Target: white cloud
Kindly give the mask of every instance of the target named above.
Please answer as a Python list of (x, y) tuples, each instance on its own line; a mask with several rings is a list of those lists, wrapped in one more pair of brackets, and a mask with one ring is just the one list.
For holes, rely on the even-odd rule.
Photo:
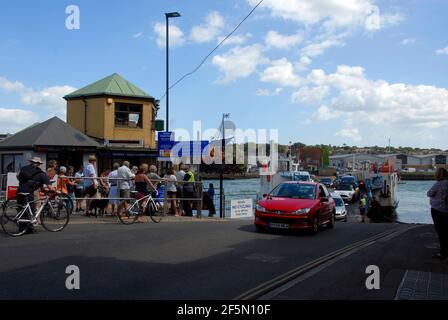
[[(251, 38), (252, 36), (252, 34), (251, 33), (247, 33), (243, 35), (233, 35), (226, 40), (222, 45), (241, 45), (247, 42), (247, 40)], [(217, 38), (217, 43), (220, 43), (224, 38), (224, 36), (221, 36)]]
[(448, 46), (444, 47), (446, 48), (439, 49), (435, 51), (437, 53), (435, 54), (442, 55), (448, 55)]
[(205, 42), (209, 42), (215, 39), (221, 32), (221, 30), (224, 26), (224, 18), (218, 13), (220, 12), (212, 11), (206, 18), (205, 23), (193, 27), (190, 33), (190, 39), (195, 42), (201, 43)]
[(262, 46), (258, 44), (241, 47), (239, 46), (235, 47), (222, 55), (217, 55), (213, 57), (212, 63), (217, 66), (224, 75), (216, 82), (225, 83), (233, 82), (240, 78), (244, 78), (250, 76), (256, 69), (259, 64), (266, 63), (266, 59), (262, 53)]
[(294, 69), (292, 64), (285, 58), (280, 58), (282, 59), (272, 61), (270, 66), (265, 69), (262, 74), (260, 78), (261, 82), (268, 82), (277, 84), (283, 86), (297, 86), (302, 83), (302, 79), (294, 73)]
[(403, 39), (401, 42), (401, 44), (405, 45), (409, 45), (414, 44), (416, 43), (416, 39), (414, 38), (405, 38), (407, 39)]
[(136, 39), (141, 37), (143, 34), (143, 32), (139, 32), (137, 33), (132, 35), (132, 38)]
[[(183, 31), (177, 26), (171, 23), (169, 26), (169, 43), (170, 47), (176, 47), (181, 46), (185, 43), (185, 39)], [(164, 48), (166, 45), (166, 27), (165, 23), (161, 23), (159, 22), (154, 25), (154, 32), (156, 33), (157, 37), (156, 41), (157, 45), (161, 48)]]
[(0, 107), (0, 114), (2, 115), (0, 118), (0, 125), (2, 132), (0, 133), (14, 133), (25, 128), (26, 127), (31, 125), (39, 121), (39, 117), (34, 113), (30, 111), (21, 109), (13, 108), (4, 108)]
[(47, 87), (37, 91), (36, 89), (27, 87), (22, 83), (17, 81), (13, 82), (0, 76), (0, 90), (19, 93), (22, 102), (27, 105), (38, 107), (47, 111), (51, 115), (57, 115), (61, 117), (65, 117), (66, 111), (66, 103), (63, 97), (68, 94), (76, 90), (76, 88), (66, 85), (60, 86)]
[(278, 96), (283, 90), (283, 88), (276, 88), (273, 90), (267, 89), (263, 89), (259, 88), (258, 90), (257, 88), (256, 95), (259, 96)]
[(267, 33), (265, 40), (266, 45), (269, 47), (277, 48), (282, 49), (287, 49), (292, 47), (302, 42), (303, 40), (303, 34), (299, 33), (294, 34), (290, 35), (282, 35), (275, 31), (271, 30)]
[(0, 77), (0, 89), (7, 91), (21, 91), (25, 89), (25, 87), (22, 83), (17, 81), (13, 82), (3, 77)]
[(325, 98), (327, 97), (330, 92), (330, 90), (328, 86), (322, 85), (324, 86), (316, 86), (311, 88), (307, 86), (301, 88), (292, 94), (292, 102), (295, 103), (310, 104), (317, 103), (321, 101)]
[(300, 71), (303, 71), (307, 69), (308, 67), (312, 62), (312, 60), (307, 56), (302, 56), (301, 58), (300, 56), (299, 62), (295, 64), (296, 69)]
[[(272, 16), (294, 21), (308, 25), (314, 25), (320, 23), (328, 30), (332, 30), (343, 27), (364, 27), (368, 30), (376, 29), (398, 22), (401, 17), (397, 14), (384, 13), (384, 15), (380, 13), (380, 9), (374, 5), (375, 0), (348, 0), (344, 1), (338, 0), (265, 0), (261, 6), (269, 10)], [(258, 4), (259, 0), (247, 0), (251, 6)]]
[(361, 141), (362, 139), (362, 137), (358, 128), (344, 128), (336, 132), (336, 136), (350, 140), (355, 141)]
[(346, 44), (345, 43), (339, 39), (333, 38), (334, 39), (329, 38), (331, 39), (326, 39), (316, 42), (311, 43), (304, 47), (301, 51), (302, 56), (311, 57), (315, 57), (323, 54), (325, 50), (330, 48), (333, 47), (342, 47)]
[[(363, 124), (362, 130), (373, 136), (381, 134), (386, 135), (392, 132), (401, 137), (407, 134), (416, 137), (422, 137), (423, 141), (426, 134), (426, 130), (448, 126), (448, 89), (427, 85), (410, 85), (402, 83), (389, 83), (383, 80), (371, 80), (367, 78), (362, 67), (341, 65), (331, 74), (327, 74), (322, 70), (318, 69), (310, 72), (307, 78), (309, 88), (305, 90), (314, 90), (319, 91), (322, 86), (328, 86), (335, 94), (327, 96), (323, 95), (320, 102), (316, 101), (315, 106), (327, 106), (319, 112), (330, 112), (345, 121)], [(324, 120), (325, 116), (321, 116), (319, 120)], [(300, 102), (300, 94), (298, 101), (296, 96), (296, 102)], [(315, 87), (311, 87), (313, 83)]]

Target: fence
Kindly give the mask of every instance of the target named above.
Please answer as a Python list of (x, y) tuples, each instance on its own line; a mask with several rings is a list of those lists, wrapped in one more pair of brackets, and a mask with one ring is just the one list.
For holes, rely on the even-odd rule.
[[(156, 199), (163, 204), (164, 211), (169, 208), (169, 202), (175, 200), (179, 202), (179, 207), (182, 211), (185, 201), (191, 202), (193, 215), (198, 217), (202, 217), (202, 211), (208, 211), (209, 216), (211, 212), (216, 217), (221, 217), (220, 208), (220, 197), (219, 188), (215, 190), (213, 198), (210, 200), (208, 196), (208, 188), (203, 187), (203, 182), (199, 181), (193, 182), (195, 189), (194, 197), (186, 197), (177, 192), (175, 197), (170, 197), (166, 196), (166, 186), (169, 182), (165, 179), (151, 179), (151, 182), (157, 186), (159, 194)], [(109, 188), (109, 193), (105, 196), (99, 196), (99, 191), (95, 196), (85, 197), (76, 197), (72, 194), (69, 194), (70, 199), (74, 201), (96, 200), (100, 199), (122, 201), (126, 201), (133, 200), (133, 197), (110, 197), (110, 189), (114, 181), (118, 183), (125, 181), (131, 184), (131, 190), (134, 188), (132, 179), (101, 177), (94, 178), (86, 177), (59, 177), (58, 175), (57, 180), (66, 179), (72, 181), (83, 182), (90, 179), (96, 180), (98, 184), (103, 183), (107, 184)], [(252, 192), (226, 193), (224, 189), (223, 198), (224, 213), (223, 218), (231, 218), (231, 206), (232, 200), (243, 199), (251, 199), (254, 206), (258, 200), (259, 194)], [(0, 175), (0, 198), (3, 202), (6, 197), (7, 174)], [(178, 181), (174, 184), (180, 186), (192, 182)], [(53, 186), (58, 186), (59, 192), (62, 183), (56, 183), (56, 179), (53, 179)]]

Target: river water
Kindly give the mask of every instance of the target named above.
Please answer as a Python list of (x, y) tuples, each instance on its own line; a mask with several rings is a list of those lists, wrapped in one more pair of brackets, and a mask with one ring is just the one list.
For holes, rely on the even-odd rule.
[[(432, 223), (430, 212), (429, 200), (426, 195), (427, 190), (433, 185), (434, 181), (402, 181), (397, 188), (398, 196), (400, 201), (397, 210), (397, 220), (406, 223)], [(247, 195), (254, 195), (258, 194), (260, 185), (259, 179), (243, 179), (239, 180), (224, 180), (224, 188), (227, 200)], [(208, 189), (209, 183), (213, 183), (217, 194), (219, 193), (219, 180), (204, 180), (204, 187)]]

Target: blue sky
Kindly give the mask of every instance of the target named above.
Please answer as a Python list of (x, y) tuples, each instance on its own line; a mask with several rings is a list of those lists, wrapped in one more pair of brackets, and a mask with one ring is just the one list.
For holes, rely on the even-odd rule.
[[(173, 88), (170, 94), (170, 127), (192, 130), (192, 121), (201, 119), (203, 128), (217, 127), (223, 112), (229, 113), (238, 127), (244, 129), (279, 129), (279, 142), (298, 141), (310, 144), (386, 145), (389, 137), (393, 146), (439, 147), (448, 150), (448, 77), (448, 46), (447, 27), (448, 1), (440, 0), (413, 1), (335, 0), (266, 0), (227, 42), (215, 52), (199, 71)], [(36, 121), (44, 120), (53, 115), (65, 118), (65, 104), (62, 95), (116, 72), (157, 98), (161, 98), (165, 88), (165, 60), (164, 35), (164, 12), (179, 11), (183, 16), (172, 20), (170, 60), (172, 82), (195, 67), (210, 50), (248, 13), (259, 0), (125, 1), (110, 0), (38, 1), (0, 1), (0, 115), (0, 132), (14, 132)], [(67, 5), (78, 5), (81, 15), (81, 30), (67, 30), (65, 26)], [(165, 101), (162, 100), (159, 117), (165, 119)]]

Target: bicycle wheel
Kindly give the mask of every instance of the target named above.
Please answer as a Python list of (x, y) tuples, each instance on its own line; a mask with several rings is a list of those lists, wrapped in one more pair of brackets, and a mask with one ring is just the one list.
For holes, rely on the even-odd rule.
[(142, 215), (143, 214), (142, 210), (138, 201), (133, 200), (129, 206), (128, 204), (128, 209), (122, 213), (118, 215), (120, 222), (126, 225), (130, 225), (135, 223), (137, 221), (138, 217)]
[(42, 210), (40, 217), (41, 223), (44, 228), (48, 231), (53, 232), (59, 232), (63, 230), (67, 225), (69, 221), (71, 210), (67, 208), (65, 201), (60, 201), (56, 200), (51, 202), (46, 203), (44, 208)]
[(160, 223), (165, 215), (163, 208), (161, 204), (156, 202), (153, 200), (151, 200), (148, 204), (149, 215), (152, 221), (156, 223)]
[(2, 205), (2, 215), (0, 220), (2, 228), (3, 228), (4, 232), (11, 236), (15, 237), (20, 236), (27, 232), (30, 224), (29, 217), (29, 213), (24, 210), (24, 207), (15, 203), (7, 202)]

